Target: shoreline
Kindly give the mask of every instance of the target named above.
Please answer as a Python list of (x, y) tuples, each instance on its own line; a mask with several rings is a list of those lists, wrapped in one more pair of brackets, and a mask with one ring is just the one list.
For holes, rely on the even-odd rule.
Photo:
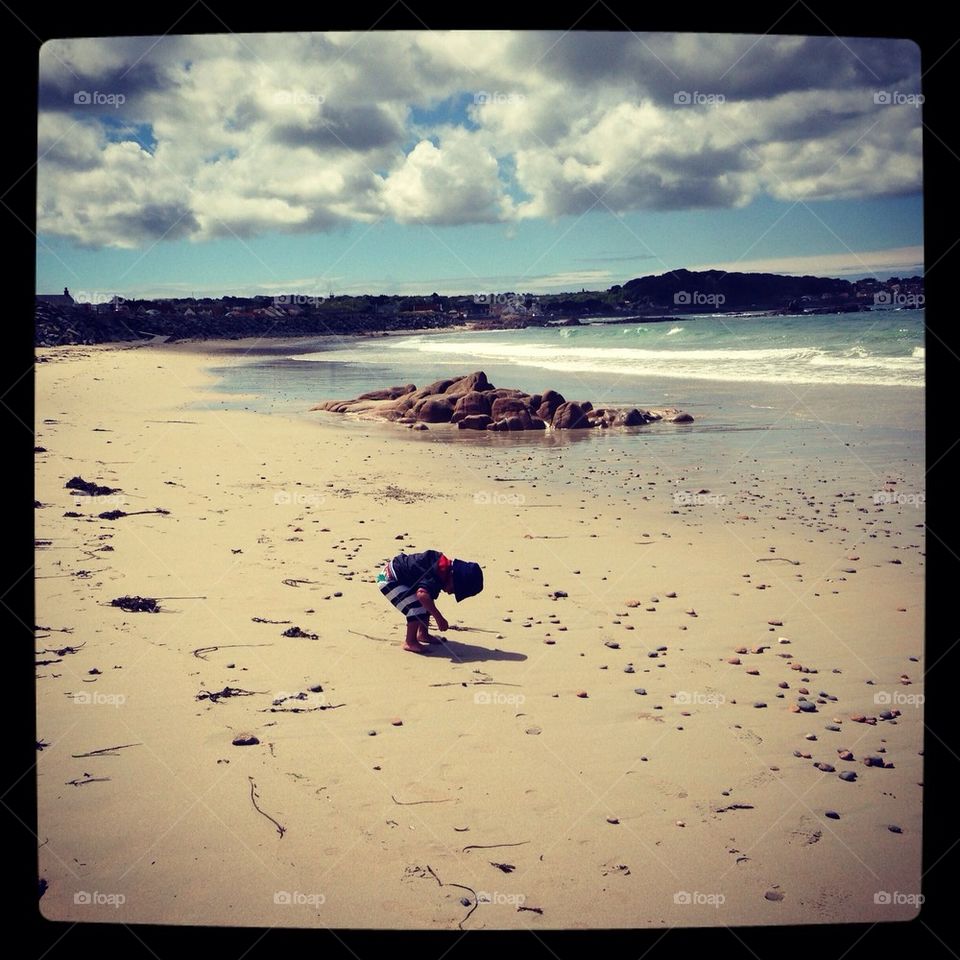
[[(37, 539), (37, 622), (73, 632), (38, 638), (37, 648), (78, 648), (38, 668), (38, 785), (41, 876), (50, 884), (39, 906), (48, 919), (408, 929), (573, 929), (904, 920), (917, 914), (917, 904), (877, 901), (877, 893), (919, 891), (922, 789), (923, 505), (896, 499), (915, 479), (897, 471), (884, 504), (873, 503), (877, 476), (854, 458), (777, 473), (747, 458), (714, 464), (695, 450), (607, 449), (607, 442), (542, 449), (392, 442), (379, 424), (347, 429), (290, 415), (194, 407), (200, 400), (222, 400), (209, 365), (243, 361), (205, 342), (139, 347), (108, 345), (42, 348), (37, 372)], [(452, 626), (447, 645), (425, 656), (401, 652), (402, 624), (372, 583), (377, 563), (398, 551), (432, 548), (482, 563), (486, 590), (462, 604), (437, 600)], [(158, 615), (123, 613), (108, 600), (124, 595), (206, 598), (162, 600)], [(62, 486), (72, 475), (122, 490), (109, 498), (83, 497)], [(127, 512), (163, 508), (171, 513), (96, 519), (106, 503)], [(456, 883), (491, 897), (472, 911)], [(78, 892), (113, 894), (114, 903), (76, 901)], [(215, 701), (197, 696), (228, 688), (249, 692)], [(285, 620), (317, 638), (284, 636)], [(113, 756), (88, 755), (113, 744), (132, 744)], [(902, 713), (885, 721), (881, 693)], [(255, 733), (256, 746), (232, 746), (240, 733)], [(863, 756), (888, 758), (889, 769), (863, 765)], [(816, 704), (812, 713), (790, 711), (803, 697)], [(700, 480), (719, 465), (723, 486)], [(519, 843), (487, 853), (466, 846)]]

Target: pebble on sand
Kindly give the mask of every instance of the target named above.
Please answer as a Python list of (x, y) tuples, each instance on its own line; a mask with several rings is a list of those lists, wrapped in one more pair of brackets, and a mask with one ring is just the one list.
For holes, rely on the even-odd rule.
[(783, 626), (783, 621), (779, 619), (770, 619), (766, 622), (772, 626)]
[(619, 818), (612, 816), (608, 816), (605, 821), (610, 824), (619, 824), (620, 822)]
[(238, 746), (256, 745), (260, 743), (259, 739), (255, 735), (248, 733), (240, 733), (234, 737), (232, 741), (233, 745)]
[(887, 829), (891, 832), (899, 834), (902, 833), (902, 828), (895, 824), (889, 824)]
[(784, 894), (778, 890), (770, 889), (765, 892), (764, 896), (766, 900), (775, 902), (784, 900)]
[(854, 782), (857, 778), (857, 774), (853, 771), (845, 770), (840, 773), (839, 776), (840, 779), (848, 782)]
[(576, 696), (580, 698), (586, 698), (589, 696), (588, 695), (587, 691), (583, 690), (579, 690), (576, 692)]
[(835, 811), (831, 810), (825, 811), (825, 817), (836, 820), (840, 819), (840, 814)]
[(761, 701), (757, 701), (752, 705), (756, 708), (764, 708), (768, 705), (765, 702)]
[(755, 675), (755, 676), (760, 674), (759, 670), (755, 668), (751, 668), (745, 671), (749, 675)]
[(730, 657), (732, 658), (727, 658), (726, 663), (733, 665), (740, 665), (741, 661), (739, 657)]
[(400, 717), (395, 717), (390, 720), (391, 725), (398, 726), (403, 726), (403, 721)]
[(814, 764), (814, 766), (824, 772), (835, 772), (835, 768), (831, 764), (824, 762), (818, 762)]

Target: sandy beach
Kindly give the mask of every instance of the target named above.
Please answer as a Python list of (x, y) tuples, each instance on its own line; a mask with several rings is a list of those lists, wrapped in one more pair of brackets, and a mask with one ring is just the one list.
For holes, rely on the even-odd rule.
[[(574, 461), (550, 443), (444, 444), (392, 425), (346, 422), (330, 414), (276, 415), (216, 406), (209, 366), (244, 362), (216, 344), (41, 348), (38, 352), (36, 445), (37, 772), (43, 916), (53, 920), (331, 928), (478, 929), (658, 928), (906, 920), (919, 911), (922, 808), (924, 511), (920, 462), (880, 476), (857, 460), (769, 466), (745, 456), (727, 464), (693, 463), (600, 443)], [(403, 621), (374, 585), (378, 567), (396, 553), (432, 549), (482, 564), (486, 589), (460, 604), (441, 594), (448, 642), (423, 656), (402, 651)], [(125, 595), (158, 599), (159, 612), (131, 612), (110, 604)], [(64, 487), (75, 476), (117, 492), (92, 497)]]

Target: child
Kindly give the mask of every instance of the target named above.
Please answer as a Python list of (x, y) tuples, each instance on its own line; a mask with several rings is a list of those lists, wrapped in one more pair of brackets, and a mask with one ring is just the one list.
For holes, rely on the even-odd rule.
[(450, 559), (435, 549), (414, 554), (399, 554), (386, 564), (377, 577), (377, 584), (384, 596), (406, 617), (407, 625), (404, 649), (413, 652), (424, 652), (427, 648), (424, 644), (444, 642), (428, 633), (429, 616), (433, 616), (441, 633), (446, 631), (449, 625), (434, 603), (441, 591), (455, 594), (457, 602), (481, 592), (483, 588), (482, 570), (477, 563)]

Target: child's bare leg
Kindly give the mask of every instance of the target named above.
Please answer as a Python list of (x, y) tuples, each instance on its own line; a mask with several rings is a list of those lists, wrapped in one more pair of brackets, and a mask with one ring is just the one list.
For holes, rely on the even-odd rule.
[(407, 620), (406, 637), (404, 645), (404, 649), (412, 652), (423, 652), (428, 648), (419, 642), (417, 638), (421, 625), (417, 620)]

